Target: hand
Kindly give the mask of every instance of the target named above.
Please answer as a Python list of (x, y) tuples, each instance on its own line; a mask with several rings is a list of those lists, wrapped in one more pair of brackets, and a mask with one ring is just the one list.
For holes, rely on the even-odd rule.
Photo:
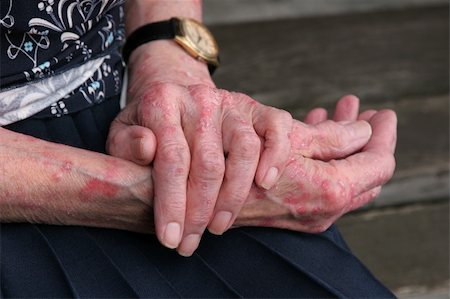
[[(157, 148), (153, 163), (154, 168), (155, 200), (154, 204), (156, 233), (161, 243), (170, 248), (177, 248), (182, 240), (183, 246), (196, 247), (204, 230), (207, 226), (212, 233), (221, 234), (231, 226), (245, 201), (254, 180), (261, 187), (269, 189), (277, 182), (286, 165), (291, 146), (289, 137), (293, 122), (290, 114), (284, 111), (262, 105), (243, 94), (216, 89), (213, 83), (204, 78), (196, 80), (176, 75), (178, 71), (172, 71), (170, 78), (161, 77), (161, 66), (156, 67), (136, 66), (130, 79), (129, 95), (129, 103), (116, 119), (111, 127), (107, 147), (112, 156), (127, 157), (140, 164), (147, 164), (153, 159), (144, 148), (151, 142), (143, 141), (153, 137), (146, 128), (151, 130), (156, 138)], [(133, 142), (124, 142), (125, 135), (134, 135)], [(177, 46), (176, 52), (181, 51)]]
[[(301, 132), (294, 125), (292, 145), (299, 152), (291, 154), (291, 160), (276, 187), (268, 191), (266, 195), (272, 200), (288, 208), (298, 218), (297, 222), (288, 221), (282, 222), (277, 220), (277, 225), (287, 228), (309, 232), (322, 232), (335, 222), (343, 214), (356, 209), (367, 203), (379, 194), (382, 186), (392, 177), (395, 167), (394, 155), (396, 140), (396, 127), (397, 121), (395, 113), (390, 110), (375, 111), (370, 109), (358, 115), (359, 105), (359, 99), (353, 96), (348, 96), (341, 99), (337, 104), (333, 119), (337, 122), (345, 122), (359, 120), (368, 121), (372, 129), (372, 135), (369, 141), (360, 151), (349, 156), (344, 159), (327, 161), (327, 158), (337, 159), (341, 157), (329, 155), (324, 157), (321, 149), (317, 147), (312, 147), (309, 153), (298, 145), (304, 142)], [(329, 124), (325, 110), (319, 108), (311, 111), (307, 116), (305, 121), (317, 127)]]
[[(332, 159), (344, 158), (353, 153), (361, 149), (368, 141), (371, 136), (371, 130), (369, 125), (366, 121), (354, 122), (337, 123), (329, 121), (314, 125), (306, 125), (296, 121), (294, 125), (294, 135), (292, 135), (293, 145), (291, 158), (304, 156), (318, 158), (326, 161)], [(273, 199), (272, 191), (268, 192), (263, 189), (253, 186), (251, 193), (235, 225), (255, 225), (281, 227), (305, 231), (310, 231), (311, 227), (306, 227), (293, 217), (285, 202), (279, 200), (271, 201), (266, 195)], [(189, 246), (181, 245), (177, 250), (184, 255), (190, 255), (194, 251), (196, 247), (186, 248)], [(284, 191), (279, 188), (275, 188), (277, 198), (284, 198), (296, 190), (292, 190)], [(323, 196), (324, 190), (318, 188), (312, 196), (315, 198)], [(130, 160), (134, 158), (126, 154), (134, 151), (130, 150), (125, 150), (122, 154), (123, 158)], [(345, 98), (337, 104), (338, 111), (345, 110), (338, 107), (345, 107)], [(123, 142), (117, 142), (111, 143), (113, 146), (117, 144), (134, 144), (131, 142), (127, 142), (124, 138)], [(146, 134), (152, 134), (149, 129), (141, 127), (135, 127), (146, 132)], [(147, 140), (150, 148), (152, 145), (153, 136)], [(293, 178), (297, 182), (303, 178)], [(298, 215), (298, 211), (294, 211), (294, 215)], [(288, 179), (283, 172), (283, 178)], [(270, 217), (270, 222), (266, 221)], [(125, 134), (121, 137), (126, 138)], [(140, 146), (139, 149), (144, 148)]]

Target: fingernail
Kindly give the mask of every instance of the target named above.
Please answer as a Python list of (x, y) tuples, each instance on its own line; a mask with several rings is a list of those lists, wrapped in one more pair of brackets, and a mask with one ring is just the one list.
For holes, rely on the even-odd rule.
[(371, 136), (372, 132), (370, 125), (365, 121), (357, 121), (346, 125), (346, 126), (350, 131), (350, 132), (355, 139), (360, 139), (367, 138), (367, 139)]
[(267, 171), (266, 175), (261, 183), (261, 187), (267, 190), (271, 189), (275, 184), (277, 179), (278, 174), (278, 170), (276, 167), (272, 167)]
[(191, 256), (193, 253), (197, 248), (200, 242), (200, 238), (201, 238), (199, 234), (191, 234), (187, 236), (183, 239), (177, 250), (180, 255), (187, 257)]
[(175, 222), (170, 222), (172, 223), (167, 224), (165, 231), (164, 238), (163, 242), (166, 247), (173, 249), (177, 247), (179, 245), (181, 237), (181, 228), (179, 224)]
[(221, 235), (227, 230), (232, 217), (232, 213), (227, 211), (219, 211), (215, 216), (213, 220), (207, 229), (212, 233), (217, 235)]

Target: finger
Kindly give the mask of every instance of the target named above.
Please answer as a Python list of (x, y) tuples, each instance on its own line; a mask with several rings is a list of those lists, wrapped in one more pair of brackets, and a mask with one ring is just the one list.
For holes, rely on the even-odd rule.
[(186, 204), (186, 187), (190, 161), (189, 149), (182, 130), (180, 126), (175, 125), (171, 126), (165, 126), (154, 130), (158, 141), (157, 150), (154, 165), (153, 177), (155, 189), (154, 191), (155, 195), (154, 201), (156, 233), (162, 244), (169, 248), (176, 248), (181, 240), (181, 236), (184, 223)]
[(310, 125), (314, 125), (323, 121), (327, 120), (328, 114), (327, 110), (323, 108), (316, 108), (312, 110), (306, 115), (306, 116), (304, 120), (305, 123)]
[(337, 102), (335, 110), (333, 116), (333, 120), (338, 122), (339, 121), (353, 121), (357, 119), (359, 111), (359, 100), (360, 99), (355, 96), (351, 95), (348, 95), (343, 97)]
[(223, 131), (224, 147), (227, 153), (227, 158), (225, 162), (225, 174), (223, 182), (214, 211), (213, 219), (208, 227), (210, 232), (216, 234), (221, 234), (231, 226), (247, 198), (254, 179), (259, 159), (261, 142), (256, 133), (251, 125), (250, 121), (246, 122), (235, 117), (226, 117), (222, 127), (228, 129)]
[(369, 122), (373, 129), (373, 134), (371, 138), (369, 143), (365, 146), (364, 150), (376, 153), (381, 152), (386, 152), (394, 155), (396, 145), (397, 135), (397, 117), (395, 112), (391, 110), (386, 109), (380, 111), (371, 117), (370, 122)]
[(153, 160), (155, 153), (157, 144), (156, 143), (156, 138), (152, 131), (145, 127), (134, 125), (131, 126), (115, 120), (111, 125), (106, 145), (108, 153), (113, 156), (134, 162), (140, 165), (149, 165)]
[(184, 224), (186, 204), (186, 187), (190, 164), (190, 155), (189, 148), (182, 129), (180, 117), (180, 108), (178, 103), (175, 99), (183, 97), (189, 97), (189, 94), (183, 90), (178, 90), (162, 86), (156, 86), (152, 92), (158, 96), (147, 99), (143, 99), (144, 102), (148, 100), (148, 104), (143, 104), (141, 110), (142, 117), (141, 122), (147, 127), (151, 128), (155, 134), (157, 141), (157, 148), (152, 175), (155, 187), (154, 192), (154, 204), (155, 230), (158, 238), (162, 244), (169, 248), (175, 248), (180, 244)]
[(397, 132), (396, 134), (397, 119), (395, 113), (390, 110), (382, 110), (373, 116), (370, 121), (373, 131), (372, 137), (360, 153), (355, 154), (343, 160), (332, 161), (333, 166), (339, 173), (343, 177), (347, 178), (348, 185), (353, 186), (352, 194), (355, 196), (385, 183), (392, 177), (395, 167), (395, 162), (394, 155)]
[(198, 114), (189, 118), (199, 119), (195, 124), (189, 123), (184, 125), (185, 130), (192, 156), (187, 189), (187, 199), (185, 223), (182, 240), (177, 250), (180, 255), (187, 256), (191, 256), (198, 246), (202, 235), (210, 220), (215, 206), (223, 179), (225, 170), (225, 162), (221, 131), (221, 120), (220, 109), (212, 106), (215, 101), (211, 98), (217, 95), (206, 89), (201, 94), (197, 94), (196, 99)]
[(343, 158), (359, 150), (366, 145), (370, 138), (371, 134), (371, 127), (366, 121), (360, 121), (345, 123), (338, 123), (331, 121), (325, 121), (313, 126), (308, 126), (300, 122), (296, 121), (293, 128), (292, 147), (295, 152), (309, 158), (319, 159), (325, 161), (332, 159), (336, 159)]
[(370, 120), (377, 112), (376, 110), (367, 110), (363, 112), (358, 116), (358, 120), (362, 120), (367, 121), (369, 122)]
[(288, 112), (274, 108), (258, 105), (255, 111), (253, 121), (256, 132), (264, 141), (261, 155), (257, 169), (255, 179), (257, 185), (267, 190), (271, 189), (276, 183), (283, 172), (288, 161), (291, 148), (291, 143), (290, 138), (292, 130), (293, 122), (292, 116)]

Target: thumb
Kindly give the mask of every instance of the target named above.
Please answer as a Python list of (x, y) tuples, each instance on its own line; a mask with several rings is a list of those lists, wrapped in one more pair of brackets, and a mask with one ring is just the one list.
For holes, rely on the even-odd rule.
[(362, 149), (368, 142), (372, 134), (371, 126), (368, 122), (360, 120), (359, 121), (343, 122), (325, 121), (310, 127), (300, 122), (295, 122), (293, 130), (292, 147), (294, 151), (306, 157), (327, 161), (327, 160), (344, 158)]
[(110, 155), (127, 160), (128, 160), (140, 165), (149, 165), (154, 159), (156, 148), (156, 138), (153, 132), (148, 128), (136, 125), (128, 125), (115, 119), (111, 125), (106, 145), (107, 151)]

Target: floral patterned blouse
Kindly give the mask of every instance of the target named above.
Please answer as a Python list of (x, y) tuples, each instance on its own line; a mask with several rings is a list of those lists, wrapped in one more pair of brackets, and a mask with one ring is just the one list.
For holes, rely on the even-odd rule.
[(120, 48), (124, 40), (124, 17), (123, 0), (0, 0), (0, 125), (11, 123), (34, 115), (38, 117), (58, 116), (86, 108), (111, 96), (121, 94), (123, 65), (120, 53)]

